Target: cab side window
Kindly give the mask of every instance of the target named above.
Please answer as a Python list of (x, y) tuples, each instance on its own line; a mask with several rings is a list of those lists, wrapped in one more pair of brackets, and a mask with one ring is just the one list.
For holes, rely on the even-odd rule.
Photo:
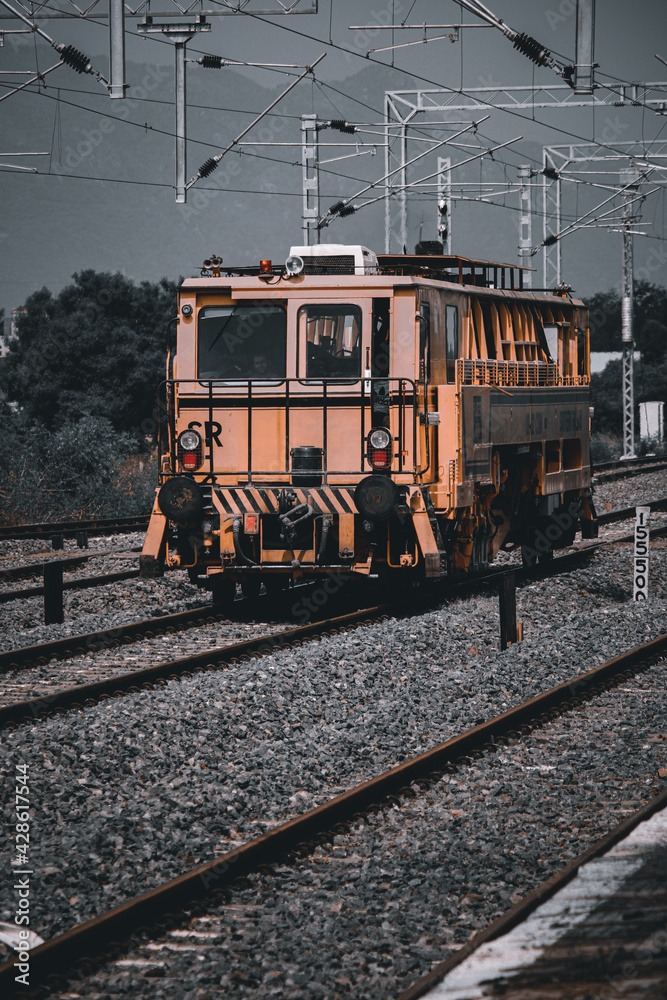
[(455, 382), (455, 368), (458, 355), (458, 307), (453, 305), (446, 305), (446, 351), (447, 381), (450, 385)]
[(430, 349), (431, 327), (431, 310), (429, 301), (422, 301), (420, 304), (419, 327), (419, 380), (426, 380), (430, 379)]

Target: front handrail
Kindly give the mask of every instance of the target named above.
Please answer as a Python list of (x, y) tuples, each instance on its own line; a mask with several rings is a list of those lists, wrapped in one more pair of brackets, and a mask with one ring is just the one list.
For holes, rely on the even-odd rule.
[[(160, 438), (160, 480), (177, 473), (177, 438), (176, 415), (179, 397), (191, 394), (208, 412), (208, 432), (204, 436), (208, 454), (207, 463), (194, 473), (205, 476), (204, 482), (216, 482), (218, 476), (236, 476), (250, 485), (257, 480), (291, 475), (290, 444), (290, 411), (295, 402), (312, 402), (313, 408), (322, 410), (322, 431), (323, 453), (322, 483), (326, 486), (329, 477), (369, 475), (373, 470), (367, 458), (367, 420), (371, 423), (374, 403), (374, 387), (382, 385), (385, 389), (390, 412), (396, 413), (395, 452), (391, 472), (399, 475), (407, 472), (404, 454), (410, 433), (412, 438), (413, 468), (409, 470), (415, 477), (424, 474), (419, 459), (419, 395), (417, 382), (405, 377), (338, 378), (226, 379), (169, 379), (162, 383), (168, 404), (169, 445), (166, 451)], [(254, 469), (252, 448), (253, 403), (258, 398), (275, 400), (276, 406), (285, 410), (285, 443), (284, 468)], [(327, 456), (331, 423), (330, 410), (346, 396), (353, 396), (353, 405), (359, 408), (361, 419), (358, 468), (329, 470)], [(230, 470), (215, 467), (212, 429), (215, 411), (221, 408), (247, 410), (247, 468)], [(169, 455), (169, 468), (165, 471), (163, 459)]]

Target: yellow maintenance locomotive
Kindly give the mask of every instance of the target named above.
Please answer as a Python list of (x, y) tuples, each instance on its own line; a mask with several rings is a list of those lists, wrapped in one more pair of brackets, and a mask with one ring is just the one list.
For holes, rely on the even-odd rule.
[(167, 430), (161, 445), (159, 486), (141, 559), (143, 575), (161, 573), (165, 566), (185, 568), (221, 602), (232, 599), (238, 582), (247, 596), (325, 574), (413, 582), (486, 567), (500, 549), (521, 547), (528, 563), (572, 542), (578, 529), (586, 538), (596, 535), (597, 523), (590, 494), (588, 321), (585, 306), (562, 290), (547, 294), (523, 288), (523, 270), (514, 265), (429, 253), (378, 256), (362, 246), (322, 245), (292, 248), (285, 264), (231, 268), (216, 256), (206, 260), (200, 277), (184, 281), (179, 291), (176, 345), (169, 358), (166, 385)]

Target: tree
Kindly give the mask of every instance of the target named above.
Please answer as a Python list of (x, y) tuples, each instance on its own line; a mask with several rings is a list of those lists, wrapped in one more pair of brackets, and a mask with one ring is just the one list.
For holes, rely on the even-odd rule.
[[(633, 332), (636, 347), (641, 353), (643, 361), (650, 363), (660, 362), (667, 354), (667, 289), (643, 280), (635, 283), (634, 288)], [(616, 290), (597, 294), (588, 299), (592, 351), (622, 351), (622, 338), (621, 297)]]
[(0, 366), (0, 388), (9, 400), (17, 402), (29, 422), (39, 422), (51, 431), (89, 416), (108, 419), (116, 431), (128, 431), (137, 438), (156, 431), (154, 413), (157, 388), (164, 375), (164, 363), (169, 324), (175, 313), (176, 284), (163, 278), (158, 284), (143, 282), (137, 286), (124, 276), (86, 270), (73, 275), (73, 282), (54, 297), (46, 287), (27, 298), (24, 315), (19, 316), (17, 336), (9, 343), (9, 353)]
[(616, 360), (608, 363), (602, 372), (591, 375), (591, 404), (595, 410), (591, 425), (593, 433), (607, 433), (620, 434), (622, 427), (622, 401), (621, 396), (622, 374), (622, 361)]

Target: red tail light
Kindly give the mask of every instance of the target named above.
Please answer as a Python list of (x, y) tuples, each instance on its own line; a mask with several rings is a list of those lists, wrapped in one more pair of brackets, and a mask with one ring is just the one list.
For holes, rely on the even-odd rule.
[(197, 469), (198, 463), (196, 452), (186, 452), (182, 454), (181, 462), (184, 469), (193, 471)]

